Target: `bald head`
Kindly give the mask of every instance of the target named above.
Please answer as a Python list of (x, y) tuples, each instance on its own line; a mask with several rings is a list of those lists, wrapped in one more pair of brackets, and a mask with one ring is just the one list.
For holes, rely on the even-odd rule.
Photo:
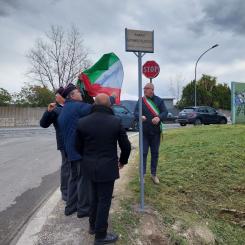
[(150, 88), (154, 90), (154, 87), (153, 83), (148, 83), (143, 87), (146, 88)]
[(154, 94), (154, 85), (151, 83), (147, 83), (144, 87), (144, 95), (147, 97), (152, 97)]
[(95, 97), (95, 104), (97, 105), (101, 105), (105, 106), (110, 107), (111, 105), (110, 101), (109, 96), (103, 93), (99, 94)]

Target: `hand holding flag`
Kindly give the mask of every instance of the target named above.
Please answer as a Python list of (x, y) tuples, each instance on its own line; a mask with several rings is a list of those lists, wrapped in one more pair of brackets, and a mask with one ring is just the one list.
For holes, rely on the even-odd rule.
[(109, 53), (103, 55), (97, 63), (96, 63), (90, 68), (82, 72), (77, 83), (80, 88), (85, 88), (89, 95), (93, 97), (100, 93), (104, 93), (110, 96), (114, 96), (117, 104), (121, 103), (120, 102), (120, 98), (121, 88), (123, 80), (123, 68), (121, 62), (117, 56), (113, 53)]

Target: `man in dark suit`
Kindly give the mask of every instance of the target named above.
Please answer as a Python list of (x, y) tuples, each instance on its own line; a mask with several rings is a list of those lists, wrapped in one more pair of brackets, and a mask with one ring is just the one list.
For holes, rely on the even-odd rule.
[[(92, 108), (91, 114), (79, 120), (76, 135), (75, 145), (77, 150), (82, 157), (82, 167), (85, 173), (90, 179), (92, 183), (92, 193), (91, 208), (89, 220), (90, 225), (89, 234), (95, 234), (95, 245), (111, 243), (115, 242), (118, 238), (118, 236), (112, 233), (107, 233), (108, 221), (109, 212), (115, 179), (119, 178), (119, 171), (128, 161), (131, 149), (131, 146), (126, 133), (121, 124), (120, 119), (114, 116), (112, 109), (110, 107), (110, 100), (108, 96), (104, 94), (99, 94), (95, 99), (95, 104)], [(117, 149), (117, 144), (118, 142), (121, 149), (120, 156), (118, 160)]]
[(80, 92), (74, 84), (68, 84), (64, 91), (63, 95), (66, 100), (62, 111), (59, 116), (58, 121), (59, 128), (62, 134), (62, 137), (66, 154), (70, 164), (69, 168), (70, 172), (70, 176), (68, 181), (68, 185), (67, 200), (65, 210), (65, 215), (70, 215), (77, 211), (77, 217), (81, 218), (89, 215), (90, 203), (89, 197), (90, 191), (90, 181), (86, 176), (81, 169), (81, 162), (82, 158), (76, 150), (75, 147), (75, 134), (77, 126), (78, 120), (83, 117), (89, 114), (91, 110), (91, 105), (83, 102), (82, 97)]
[[(160, 139), (162, 128), (162, 124), (163, 120), (167, 117), (168, 112), (163, 99), (162, 99), (154, 94), (154, 85), (151, 83), (147, 83), (144, 87), (144, 96), (142, 99), (142, 116), (141, 120), (143, 121), (143, 168), (144, 176), (146, 173), (146, 168), (147, 158), (149, 147), (151, 151), (151, 176), (152, 180), (155, 184), (159, 184), (160, 182), (156, 174), (157, 173), (157, 169), (159, 153)], [(136, 118), (139, 118), (139, 100), (136, 105), (134, 115), (135, 113)]]
[(57, 149), (61, 152), (62, 165), (61, 163), (60, 183), (60, 188), (62, 196), (62, 198), (65, 202), (67, 199), (67, 194), (69, 174), (69, 162), (65, 153), (65, 151), (62, 139), (61, 131), (58, 126), (58, 117), (60, 114), (62, 110), (65, 100), (63, 97), (64, 88), (60, 87), (55, 93), (55, 103), (49, 103), (48, 108), (44, 113), (41, 119), (40, 120), (40, 126), (44, 128), (48, 128), (52, 123), (54, 127), (56, 132)]

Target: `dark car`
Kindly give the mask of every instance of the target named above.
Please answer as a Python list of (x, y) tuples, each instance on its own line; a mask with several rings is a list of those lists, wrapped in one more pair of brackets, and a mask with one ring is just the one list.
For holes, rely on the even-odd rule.
[(125, 107), (121, 105), (113, 105), (112, 108), (114, 112), (115, 115), (119, 118), (120, 118), (123, 126), (126, 130), (131, 129), (134, 131), (138, 131), (138, 122), (135, 117), (133, 113), (131, 112)]
[(173, 123), (177, 121), (175, 120), (179, 117), (173, 115), (173, 113), (169, 112), (168, 112), (167, 116), (164, 121), (164, 123)]
[(213, 124), (225, 124), (227, 123), (227, 119), (224, 114), (221, 113), (217, 111), (213, 108), (208, 106), (197, 106), (195, 107), (186, 107), (180, 112), (177, 120), (180, 125), (182, 126), (186, 126), (186, 124), (192, 124), (197, 125), (206, 124), (204, 125)]

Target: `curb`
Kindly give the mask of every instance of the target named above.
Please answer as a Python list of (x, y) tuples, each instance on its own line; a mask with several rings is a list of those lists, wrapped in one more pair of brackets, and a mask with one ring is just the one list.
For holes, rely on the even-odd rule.
[(15, 243), (13, 242), (10, 244), (23, 245), (30, 245), (37, 244), (38, 234), (41, 230), (51, 212), (52, 212), (60, 200), (61, 200), (60, 191), (58, 187), (55, 192), (50, 197), (30, 220), (26, 226), (25, 230), (23, 232)]

